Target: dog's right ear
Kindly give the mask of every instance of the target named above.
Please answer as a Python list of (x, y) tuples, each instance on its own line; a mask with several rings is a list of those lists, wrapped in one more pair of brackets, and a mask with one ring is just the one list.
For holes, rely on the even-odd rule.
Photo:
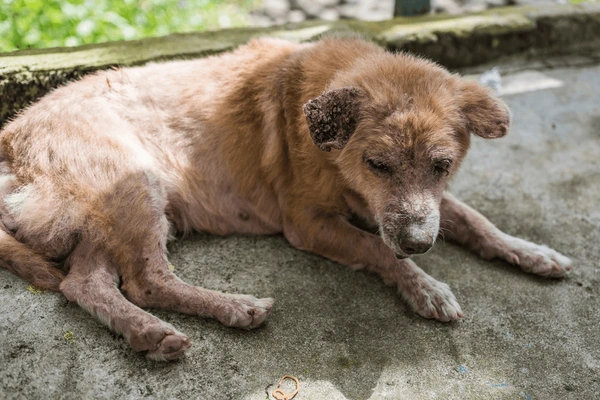
[(346, 145), (356, 128), (361, 100), (363, 96), (363, 92), (359, 89), (355, 87), (344, 87), (327, 91), (320, 96), (307, 102), (303, 107), (312, 140), (321, 150), (328, 151), (332, 148), (341, 149)]

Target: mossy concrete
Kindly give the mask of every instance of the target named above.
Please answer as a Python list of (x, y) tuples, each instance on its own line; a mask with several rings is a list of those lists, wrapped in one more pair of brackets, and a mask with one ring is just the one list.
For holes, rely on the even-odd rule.
[(417, 23), (405, 24), (398, 24), (380, 34), (380, 39), (390, 46), (401, 47), (409, 43), (437, 42), (441, 34), (450, 34), (457, 38), (466, 38), (472, 35), (480, 35), (484, 34), (493, 35), (502, 35), (510, 33), (535, 31), (536, 25), (534, 21), (524, 15), (517, 14), (503, 15), (493, 14), (495, 15), (476, 15), (459, 18)]
[(114, 42), (68, 48), (57, 48), (38, 50), (27, 50), (0, 54), (0, 124), (20, 109), (59, 85), (94, 71), (119, 66), (130, 66), (144, 64), (148, 62), (182, 58), (201, 57), (230, 50), (256, 37), (267, 36), (279, 37), (299, 41), (306, 41), (326, 32), (333, 28), (328, 24), (311, 22), (298, 26), (264, 29), (238, 29), (199, 33), (175, 34), (162, 37), (130, 41)]
[(269, 36), (299, 41), (310, 41), (325, 35), (359, 35), (394, 50), (406, 50), (434, 60), (450, 68), (462, 67), (491, 61), (503, 56), (524, 52), (534, 54), (584, 51), (600, 42), (600, 3), (582, 3), (577, 5), (531, 6), (495, 9), (475, 14), (459, 16), (434, 15), (415, 17), (403, 17), (384, 22), (340, 21), (332, 22), (314, 21), (269, 28), (247, 28), (198, 33), (176, 34), (156, 38), (89, 45), (77, 47), (19, 51), (0, 55), (0, 126), (17, 111), (55, 87), (92, 71), (118, 66), (140, 65), (148, 62), (181, 58), (201, 57), (230, 50), (256, 37)]

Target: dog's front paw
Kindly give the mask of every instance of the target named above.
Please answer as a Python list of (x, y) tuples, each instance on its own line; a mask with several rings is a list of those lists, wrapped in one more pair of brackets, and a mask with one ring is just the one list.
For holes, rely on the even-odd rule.
[(538, 245), (518, 238), (510, 237), (507, 241), (509, 249), (509, 254), (505, 259), (510, 263), (520, 266), (524, 271), (546, 277), (550, 277), (557, 278), (565, 276), (572, 268), (572, 261), (567, 257), (544, 245)]
[(228, 294), (225, 299), (218, 312), (216, 318), (223, 324), (230, 327), (236, 327), (250, 329), (257, 327), (263, 323), (274, 303), (274, 299), (270, 298), (259, 299), (250, 295), (236, 295)]
[(444, 322), (457, 320), (463, 317), (462, 310), (450, 288), (447, 284), (440, 282), (429, 276), (423, 273), (411, 287), (401, 290), (401, 294), (417, 313), (423, 317), (430, 319), (434, 319)]

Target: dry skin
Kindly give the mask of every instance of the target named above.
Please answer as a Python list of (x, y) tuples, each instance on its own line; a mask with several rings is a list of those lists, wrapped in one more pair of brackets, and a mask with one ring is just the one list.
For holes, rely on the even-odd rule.
[(283, 233), (292, 245), (356, 268), (365, 268), (379, 274), (387, 284), (397, 286), (404, 299), (422, 316), (448, 322), (462, 317), (462, 311), (449, 287), (426, 274), (407, 257), (429, 250), (442, 229), (446, 236), (485, 258), (498, 257), (535, 274), (562, 277), (571, 267), (571, 261), (555, 251), (502, 233), (482, 216), (444, 191), (450, 176), (456, 171), (469, 146), (470, 133), (489, 139), (507, 134), (510, 116), (505, 105), (476, 83), (464, 81), (429, 62), (403, 54), (390, 54), (371, 44), (355, 39), (328, 39), (307, 45), (263, 38), (221, 56), (100, 72), (52, 92), (8, 124), (0, 134), (0, 264), (38, 286), (62, 292), (127, 339), (135, 351), (146, 351), (150, 358), (171, 360), (180, 357), (191, 344), (187, 337), (139, 307), (154, 307), (218, 319), (225, 325), (253, 329), (264, 321), (274, 300), (222, 293), (189, 285), (174, 277), (165, 256), (167, 239), (176, 232), (203, 231), (219, 235)]

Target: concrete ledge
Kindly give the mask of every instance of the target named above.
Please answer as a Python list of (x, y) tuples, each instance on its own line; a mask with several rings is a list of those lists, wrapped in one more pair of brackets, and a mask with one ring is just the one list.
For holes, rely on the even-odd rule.
[(467, 38), (472, 35), (480, 35), (484, 34), (497, 35), (501, 35), (519, 32), (528, 32), (536, 30), (536, 25), (534, 21), (524, 15), (515, 14), (507, 15), (477, 15), (467, 16), (460, 18), (418, 23), (404, 24), (397, 25), (381, 33), (380, 39), (390, 46), (401, 47), (412, 44), (419, 44), (433, 42), (438, 42), (441, 36), (447, 34), (451, 34), (457, 38)]
[(114, 66), (139, 65), (151, 61), (204, 56), (230, 50), (256, 37), (272, 36), (301, 41), (310, 41), (326, 34), (357, 34), (392, 49), (410, 51), (432, 59), (450, 68), (461, 67), (492, 61), (502, 56), (525, 52), (530, 53), (559, 53), (572, 52), (600, 41), (600, 3), (583, 3), (575, 5), (513, 7), (460, 16), (430, 16), (411, 18), (400, 18), (383, 22), (340, 21), (334, 22), (310, 21), (306, 23), (269, 28), (249, 28), (199, 33), (178, 34), (127, 42), (115, 42), (69, 48), (19, 51), (0, 55), (0, 125), (20, 109), (59, 85), (93, 71)]

